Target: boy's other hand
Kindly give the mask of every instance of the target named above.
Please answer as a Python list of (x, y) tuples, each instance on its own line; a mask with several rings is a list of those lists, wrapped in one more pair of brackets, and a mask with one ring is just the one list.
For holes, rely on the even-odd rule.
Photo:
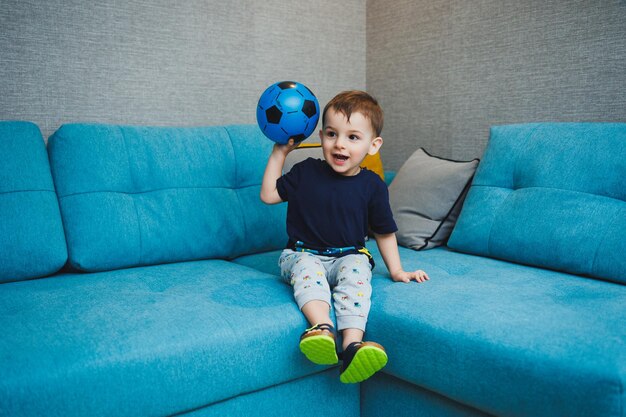
[(403, 282), (408, 283), (412, 280), (414, 280), (418, 283), (422, 283), (428, 281), (429, 277), (427, 273), (422, 270), (417, 270), (412, 272), (400, 271), (392, 275), (392, 279), (397, 282)]

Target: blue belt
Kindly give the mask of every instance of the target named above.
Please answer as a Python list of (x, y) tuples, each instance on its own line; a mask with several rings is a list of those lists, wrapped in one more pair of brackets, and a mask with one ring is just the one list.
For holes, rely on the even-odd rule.
[(353, 251), (358, 251), (358, 249), (354, 246), (334, 248), (332, 247), (325, 248), (322, 250), (313, 249), (305, 247), (303, 241), (297, 241), (294, 245), (294, 250), (300, 252), (305, 252), (312, 253), (317, 255), (326, 256), (333, 256), (340, 255), (346, 252)]
[(297, 252), (304, 252), (311, 253), (316, 255), (325, 256), (340, 256), (345, 253), (346, 254), (361, 254), (366, 255), (373, 270), (375, 263), (373, 257), (369, 251), (364, 247), (358, 247), (352, 246), (335, 248), (331, 247), (316, 249), (311, 248), (306, 246), (302, 241), (298, 241), (294, 243), (291, 240), (288, 247), (293, 250)]

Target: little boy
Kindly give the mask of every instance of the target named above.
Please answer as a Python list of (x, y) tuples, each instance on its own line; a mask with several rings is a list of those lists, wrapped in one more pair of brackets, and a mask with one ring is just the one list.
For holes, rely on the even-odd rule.
[(335, 334), (330, 315), (331, 293), (337, 320), (337, 326), (343, 337), (342, 365), (340, 379), (343, 383), (356, 383), (365, 380), (384, 367), (388, 358), (383, 347), (375, 342), (362, 342), (370, 305), (373, 259), (364, 246), (369, 229), (373, 232), (382, 257), (394, 281), (421, 283), (429, 279), (424, 271), (405, 272), (402, 267), (395, 235), (397, 229), (389, 204), (387, 187), (377, 174), (360, 167), (367, 154), (375, 155), (382, 145), (383, 112), (375, 99), (364, 91), (346, 91), (337, 95), (325, 107), (322, 116), (323, 126), (320, 132), (324, 161), (310, 158), (295, 165), (288, 174), (281, 175), (286, 157), (296, 146), (291, 139), (287, 145), (275, 145), (269, 158), (263, 180), (261, 192), (261, 200), (269, 205), (287, 201), (287, 232), (290, 240), (279, 260), (282, 277), (292, 285), (296, 302), (312, 327), (306, 330), (300, 340), (300, 348), (307, 358), (317, 364), (336, 364), (339, 359), (335, 344)]

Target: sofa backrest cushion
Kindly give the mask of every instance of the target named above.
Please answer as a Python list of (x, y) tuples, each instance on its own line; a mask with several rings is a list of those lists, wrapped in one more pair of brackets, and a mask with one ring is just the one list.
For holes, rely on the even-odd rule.
[(492, 127), (489, 142), (448, 245), (455, 250), (619, 282), (626, 283), (626, 146), (626, 123), (545, 123)]
[(63, 126), (50, 137), (48, 145), (52, 170), (56, 185), (67, 238), (70, 264), (79, 270), (94, 271), (153, 264), (211, 258), (229, 258), (248, 253), (281, 248), (286, 242), (284, 205), (266, 206), (259, 200), (260, 186), (264, 170), (272, 145), (254, 125), (222, 127), (146, 127), (88, 124), (69, 124)]
[(0, 122), (0, 282), (16, 281), (40, 277), (51, 274), (62, 268), (67, 259), (67, 251), (57, 198), (52, 179), (44, 141), (38, 126), (28, 122)]

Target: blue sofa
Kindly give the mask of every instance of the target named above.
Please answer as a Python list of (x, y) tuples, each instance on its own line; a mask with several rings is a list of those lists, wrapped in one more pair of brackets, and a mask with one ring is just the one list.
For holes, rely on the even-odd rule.
[(369, 247), (378, 261), (373, 280), (374, 292), (367, 337), (385, 345), (390, 359), (385, 370), (359, 386), (340, 384), (337, 368), (312, 365), (299, 353), (297, 341), (306, 324), (292, 299), (291, 289), (278, 278), (277, 258), (285, 242), (285, 205), (265, 206), (258, 198), (264, 166), (272, 144), (253, 126), (173, 128), (77, 124), (64, 125), (48, 139), (47, 150), (38, 127), (28, 122), (0, 122), (0, 416), (125, 416), (129, 415), (260, 416), (626, 416), (626, 124), (533, 124), (495, 127), (448, 246), (420, 252), (400, 248), (405, 269), (423, 268), (432, 278), (424, 285), (392, 283), (374, 244)]

